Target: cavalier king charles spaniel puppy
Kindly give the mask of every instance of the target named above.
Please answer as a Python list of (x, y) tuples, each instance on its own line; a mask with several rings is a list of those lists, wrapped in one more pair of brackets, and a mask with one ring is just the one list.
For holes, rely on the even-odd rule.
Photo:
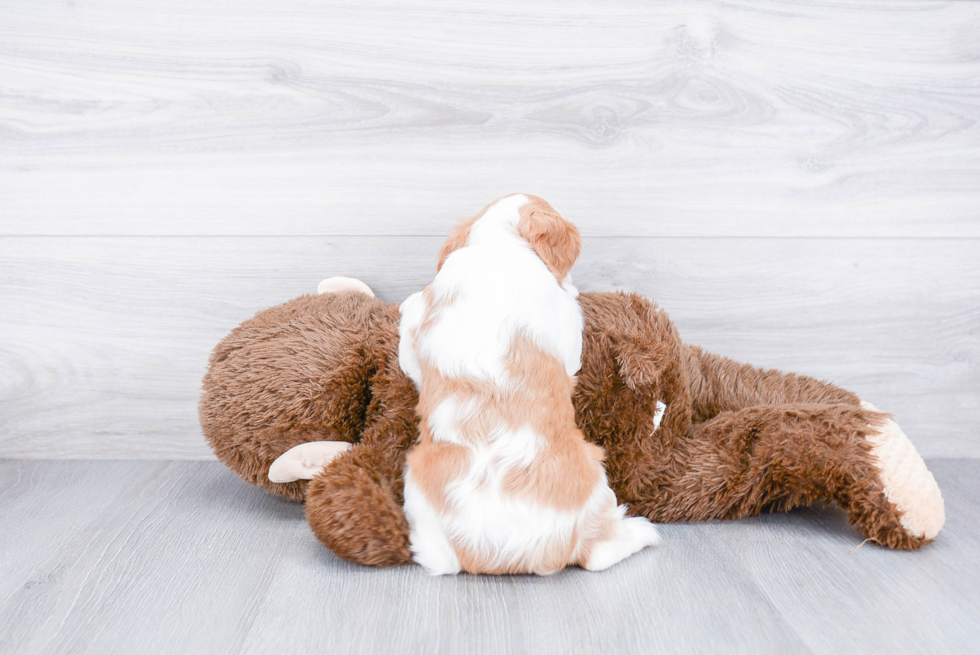
[(541, 198), (514, 194), (498, 200), (455, 228), (441, 249), (437, 275), (430, 285), (401, 304), (399, 364), (419, 389), (420, 438), (406, 459), (404, 496), (413, 558), (431, 574), (476, 573), (500, 574), (517, 573), (551, 574), (571, 564), (599, 571), (660, 540), (653, 524), (643, 517), (626, 518), (606, 480), (602, 448), (588, 442), (576, 426), (572, 398), (575, 376), (581, 365), (583, 318), (569, 273), (582, 245), (578, 230)]

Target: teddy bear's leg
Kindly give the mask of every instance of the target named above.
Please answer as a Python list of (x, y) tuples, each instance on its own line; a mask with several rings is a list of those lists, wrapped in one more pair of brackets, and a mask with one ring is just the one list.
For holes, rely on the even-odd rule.
[(844, 405), (787, 404), (753, 407), (718, 414), (714, 419), (695, 425), (685, 444), (688, 463), (675, 481), (669, 502), (645, 512), (654, 520), (695, 520), (715, 518), (729, 519), (754, 515), (765, 509), (785, 510), (820, 500), (835, 501), (866, 538), (893, 548), (914, 550), (933, 540), (944, 522), (942, 498), (937, 485), (913, 447), (887, 417), (860, 406)]
[(317, 285), (317, 294), (332, 293), (339, 293), (349, 291), (354, 291), (363, 293), (371, 297), (375, 297), (375, 295), (368, 285), (361, 281), (354, 278), (344, 277), (332, 277), (323, 280)]
[(390, 467), (391, 454), (373, 446), (360, 444), (335, 459), (313, 477), (307, 489), (306, 514), (308, 522), (317, 538), (340, 557), (359, 564), (378, 566), (392, 566), (411, 562), (409, 547), (409, 527), (403, 511), (398, 489), (385, 473)]
[[(939, 533), (945, 521), (944, 502), (936, 481), (912, 443), (893, 419), (887, 418), (867, 437), (871, 447), (871, 453), (881, 474), (885, 495), (901, 512), (901, 523), (910, 533), (933, 538)], [(880, 412), (872, 404), (862, 401), (862, 409), (874, 412)]]
[(826, 405), (860, 405), (860, 400), (856, 394), (829, 383), (807, 376), (760, 368), (705, 351), (695, 346), (683, 345), (685, 368), (688, 377), (695, 422), (707, 420), (722, 412), (764, 405), (802, 403)]
[(382, 566), (391, 566), (410, 562), (409, 527), (403, 511), (403, 474), (407, 453), (419, 435), (415, 409), (419, 398), (413, 384), (397, 367), (398, 343), (395, 330), (396, 324), (385, 317), (385, 322), (372, 332), (364, 347), (376, 361), (386, 363), (378, 367), (370, 382), (370, 401), (365, 411), (367, 418), (356, 445), (349, 451), (336, 458), (310, 481), (306, 497), (306, 514), (311, 529), (321, 542), (341, 557), (359, 564)]

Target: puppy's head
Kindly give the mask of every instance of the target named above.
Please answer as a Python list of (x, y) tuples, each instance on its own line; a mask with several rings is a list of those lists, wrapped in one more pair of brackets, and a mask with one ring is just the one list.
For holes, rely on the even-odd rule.
[[(440, 250), (438, 269), (440, 269), (449, 255), (469, 242), (471, 229), (490, 209), (495, 208), (494, 213), (487, 218), (499, 226), (510, 225), (509, 229), (514, 229), (515, 221), (518, 233), (531, 247), (561, 283), (565, 278), (578, 256), (581, 248), (581, 239), (577, 228), (561, 216), (552, 206), (542, 199), (534, 196), (519, 194), (502, 198), (487, 206), (475, 216), (464, 221), (455, 227)], [(517, 214), (513, 219), (511, 214), (515, 209)]]
[(562, 283), (578, 256), (581, 248), (581, 237), (576, 227), (560, 215), (552, 206), (542, 199), (534, 196), (528, 196), (529, 201), (520, 208), (519, 234), (524, 238), (557, 278), (558, 282)]

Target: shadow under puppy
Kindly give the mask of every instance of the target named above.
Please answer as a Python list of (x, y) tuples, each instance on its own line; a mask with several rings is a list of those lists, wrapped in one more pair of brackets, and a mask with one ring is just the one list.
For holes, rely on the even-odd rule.
[(572, 564), (599, 571), (660, 540), (652, 524), (643, 517), (625, 518), (626, 508), (618, 505), (603, 468), (603, 448), (588, 442), (576, 425), (572, 396), (576, 373), (581, 368), (583, 319), (568, 273), (578, 255), (581, 243), (577, 229), (541, 198), (515, 194), (498, 200), (455, 229), (441, 250), (437, 276), (425, 290), (409, 297), (401, 306), (399, 364), (419, 389), (419, 441), (406, 458), (404, 498), (413, 558), (431, 574), (474, 573), (552, 573)]

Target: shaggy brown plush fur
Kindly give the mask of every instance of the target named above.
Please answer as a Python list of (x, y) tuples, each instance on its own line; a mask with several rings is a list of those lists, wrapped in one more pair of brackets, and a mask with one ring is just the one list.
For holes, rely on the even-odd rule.
[[(672, 322), (653, 302), (634, 294), (580, 294), (585, 321), (583, 363), (574, 397), (577, 420), (588, 439), (607, 449), (606, 469), (611, 487), (630, 512), (658, 522), (737, 518), (824, 500), (837, 502), (864, 537), (889, 547), (915, 550), (929, 541), (910, 534), (901, 524), (901, 513), (886, 497), (866, 436), (887, 417), (861, 408), (856, 395), (812, 378), (757, 369), (683, 344)], [(292, 500), (306, 500), (306, 516), (317, 538), (339, 555), (357, 563), (384, 566), (410, 562), (407, 522), (402, 511), (402, 474), (406, 453), (417, 437), (416, 390), (398, 367), (398, 307), (355, 292), (302, 297), (262, 312), (232, 332), (213, 352), (200, 404), (202, 430), (219, 458), (246, 481)], [(290, 447), (313, 440), (341, 440), (356, 444), (308, 482), (274, 484), (267, 479), (270, 464)], [(668, 405), (659, 428), (653, 424), (657, 400)]]

